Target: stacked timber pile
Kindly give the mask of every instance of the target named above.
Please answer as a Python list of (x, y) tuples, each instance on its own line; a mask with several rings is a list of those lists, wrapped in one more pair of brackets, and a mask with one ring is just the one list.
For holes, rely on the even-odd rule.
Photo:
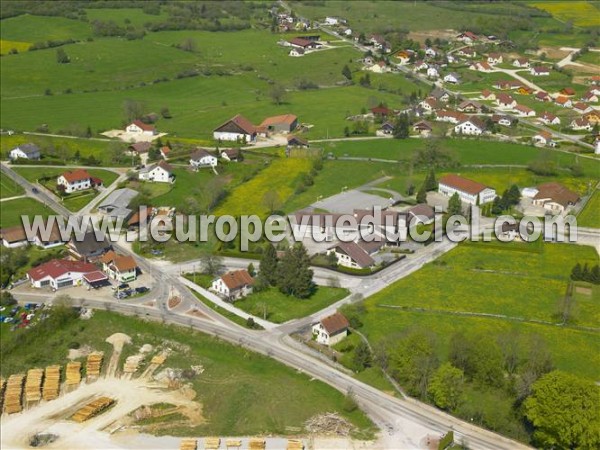
[(81, 370), (82, 362), (77, 361), (67, 363), (66, 370), (66, 385), (69, 386), (76, 385), (80, 384), (81, 380)]
[(302, 441), (301, 440), (289, 439), (287, 442), (286, 450), (304, 450), (304, 445)]
[(162, 353), (158, 355), (156, 355), (154, 356), (151, 361), (151, 364), (155, 364), (160, 365), (164, 363), (166, 359), (166, 354)]
[(47, 401), (52, 400), (58, 398), (60, 383), (60, 365), (55, 365), (46, 367), (43, 386), (43, 399)]
[(93, 352), (87, 356), (86, 373), (89, 380), (92, 377), (99, 377), (102, 364), (103, 360), (103, 352)]
[(21, 401), (23, 389), (23, 383), (25, 378), (25, 374), (15, 374), (10, 376), (7, 382), (6, 387), (4, 398), (4, 413), (11, 414), (21, 412), (22, 408), (21, 405)]
[(107, 397), (100, 397), (87, 404), (76, 412), (71, 418), (76, 422), (81, 423), (102, 412), (109, 407), (114, 403), (114, 399)]
[(237, 448), (239, 449), (242, 445), (242, 444), (241, 440), (235, 439), (227, 439), (226, 442), (226, 446), (228, 450), (232, 448)]
[(220, 439), (215, 437), (208, 437), (204, 439), (204, 449), (207, 450), (216, 450), (219, 448), (220, 444)]
[(123, 372), (127, 374), (128, 373), (132, 374), (136, 372), (138, 369), (140, 363), (143, 359), (143, 356), (137, 355), (132, 355), (127, 358), (124, 365)]
[(197, 450), (197, 440), (192, 438), (186, 438), (181, 441), (180, 446), (180, 450)]
[(305, 429), (310, 433), (317, 434), (343, 436), (344, 437), (349, 435), (353, 428), (353, 425), (345, 419), (341, 417), (336, 413), (324, 413), (310, 418), (305, 424)]
[(260, 438), (251, 438), (249, 441), (249, 450), (265, 450), (266, 446), (266, 443), (264, 439)]
[(43, 370), (38, 368), (28, 370), (27, 377), (25, 384), (25, 402), (32, 402), (41, 400), (42, 396), (41, 391), (42, 384)]

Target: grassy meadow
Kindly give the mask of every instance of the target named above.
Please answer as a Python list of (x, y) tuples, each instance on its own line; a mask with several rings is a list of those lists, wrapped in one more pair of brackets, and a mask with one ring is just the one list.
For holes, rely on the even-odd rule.
[(50, 40), (65, 40), (69, 39), (80, 40), (92, 36), (92, 31), (90, 25), (81, 21), (59, 17), (38, 16), (25, 14), (20, 16), (3, 19), (0, 31), (0, 36), (2, 40), (9, 40), (33, 43), (38, 42), (44, 42)]
[(33, 198), (23, 198), (0, 202), (0, 228), (22, 225), (21, 215), (26, 215), (30, 217), (30, 219), (37, 215), (41, 215), (44, 219), (55, 212)]
[(9, 178), (2, 172), (0, 172), (0, 198), (7, 198), (17, 196), (24, 194), (24, 191), (22, 187), (14, 182), (13, 180)]

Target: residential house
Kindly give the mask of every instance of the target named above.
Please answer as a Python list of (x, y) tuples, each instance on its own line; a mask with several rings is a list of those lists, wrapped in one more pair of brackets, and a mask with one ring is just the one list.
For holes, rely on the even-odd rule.
[(533, 204), (539, 206), (543, 206), (545, 210), (555, 214), (561, 214), (577, 203), (580, 199), (578, 194), (570, 190), (561, 184), (554, 182), (549, 182), (537, 186), (538, 193), (533, 198)]
[(435, 217), (435, 213), (433, 208), (425, 203), (421, 203), (414, 206), (407, 210), (407, 222), (411, 227), (420, 224), (428, 224), (433, 223)]
[(552, 100), (552, 98), (547, 92), (543, 91), (539, 91), (535, 93), (534, 99), (538, 101), (547, 102)]
[(161, 160), (160, 162), (145, 167), (140, 170), (138, 176), (139, 180), (152, 182), (173, 183), (175, 180), (175, 176), (173, 173), (173, 168), (166, 162)]
[(428, 78), (439, 78), (440, 74), (439, 73), (439, 66), (435, 65), (431, 65), (433, 66), (429, 66), (426, 73)]
[(487, 100), (492, 101), (496, 99), (496, 97), (495, 93), (487, 89), (484, 89), (481, 93), (481, 97), (483, 100)]
[(519, 116), (528, 117), (534, 117), (536, 114), (535, 110), (532, 109), (524, 105), (519, 104), (513, 108), (515, 109), (514, 110), (518, 112)]
[(438, 188), (438, 192), (450, 198), (455, 193), (457, 192), (462, 202), (468, 203), (474, 205), (492, 202), (496, 196), (495, 190), (481, 183), (452, 174), (449, 174), (442, 177), (439, 181)]
[(566, 87), (560, 90), (560, 94), (566, 96), (572, 96), (576, 95), (576, 91), (571, 87)]
[(127, 283), (136, 280), (137, 276), (138, 268), (137, 264), (133, 256), (127, 255), (120, 255), (112, 250), (104, 254), (100, 259), (103, 267), (103, 271), (108, 275), (108, 277), (120, 283)]
[(77, 170), (65, 172), (57, 178), (57, 185), (63, 188), (65, 193), (71, 193), (77, 191), (90, 189), (102, 185), (102, 180), (91, 176), (85, 169), (75, 169)]
[(162, 158), (165, 160), (167, 160), (171, 150), (168, 146), (162, 146), (160, 149), (160, 153)]
[(431, 134), (433, 128), (432, 127), (428, 122), (424, 121), (419, 121), (413, 125), (413, 131), (423, 136), (427, 136)]
[(128, 208), (133, 199), (139, 195), (137, 191), (127, 188), (123, 188), (121, 189), (117, 189), (110, 193), (97, 207), (98, 211), (107, 216), (113, 218), (125, 220), (131, 215), (132, 210)]
[(534, 145), (543, 146), (554, 146), (554, 142), (552, 138), (552, 134), (546, 131), (541, 131), (532, 137), (532, 140), (534, 144)]
[(414, 65), (414, 71), (416, 72), (428, 69), (429, 68), (429, 64), (427, 62), (420, 60), (421, 61), (416, 61)]
[(144, 142), (139, 142), (129, 145), (128, 149), (130, 153), (139, 155), (143, 154), (148, 153), (152, 145), (150, 142), (142, 141)]
[(234, 301), (252, 293), (254, 280), (247, 270), (241, 269), (242, 270), (231, 271), (214, 280), (210, 289), (229, 301)]
[(236, 162), (242, 160), (242, 157), (241, 150), (236, 148), (232, 148), (230, 149), (225, 149), (221, 150), (221, 158), (227, 161), (232, 162)]
[(157, 134), (155, 126), (150, 124), (147, 124), (139, 120), (135, 120), (130, 124), (126, 127), (126, 132), (135, 134), (139, 134), (149, 136), (153, 136)]
[(536, 76), (549, 76), (550, 74), (550, 70), (548, 67), (542, 66), (535, 66), (530, 68), (530, 71), (531, 75)]
[(327, 253), (336, 255), (337, 260), (337, 264), (344, 267), (359, 269), (364, 269), (374, 266), (375, 262), (372, 256), (379, 251), (384, 242), (376, 240), (368, 242), (360, 240), (356, 242), (341, 242), (330, 248)]
[(289, 53), (289, 56), (294, 57), (300, 57), (305, 55), (305, 51), (303, 48), (299, 48), (295, 47), (291, 49)]
[(287, 147), (292, 148), (290, 147), (303, 148), (308, 148), (309, 144), (308, 140), (305, 139), (295, 135), (288, 135), (287, 138)]
[(345, 316), (338, 312), (321, 320), (312, 326), (312, 333), (318, 343), (329, 346), (332, 346), (338, 343), (348, 335), (348, 331), (350, 324)]
[(599, 101), (599, 94), (595, 93), (595, 92), (591, 90), (587, 92), (586, 92), (582, 98), (583, 101), (588, 102), (595, 103)]
[(481, 72), (490, 72), (494, 69), (485, 61), (479, 61), (481, 62), (476, 62), (469, 65), (469, 69)]
[(465, 100), (458, 105), (457, 109), (462, 112), (471, 113), (479, 113), (482, 111), (483, 105), (476, 101), (472, 100)]
[(521, 85), (523, 86), (518, 87), (516, 91), (517, 94), (524, 95), (529, 95), (533, 94), (534, 91), (535, 90), (527, 86)]
[(394, 56), (394, 58), (398, 59), (398, 64), (402, 65), (407, 64), (409, 63), (411, 58), (414, 54), (414, 52), (410, 52), (407, 50), (402, 50), (397, 52)]
[(106, 236), (99, 230), (92, 230), (85, 233), (80, 241), (77, 239), (77, 235), (73, 236), (67, 245), (68, 250), (71, 256), (80, 261), (88, 261), (97, 259), (103, 254), (112, 249), (112, 245)]
[(473, 58), (477, 56), (477, 54), (476, 50), (471, 47), (465, 47), (460, 49), (455, 53), (459, 56), (460, 56), (468, 58)]
[(459, 112), (448, 110), (441, 110), (436, 112), (436, 116), (435, 121), (447, 122), (457, 124), (466, 119), (465, 115)]
[(385, 106), (381, 104), (377, 106), (370, 108), (371, 113), (376, 117), (383, 118), (393, 115), (393, 111)]
[(480, 39), (479, 38), (479, 37), (473, 33), (469, 31), (465, 31), (467, 32), (463, 32), (458, 35), (457, 34), (456, 40), (457, 40), (466, 44), (470, 44)]
[(346, 20), (339, 17), (331, 16), (327, 16), (325, 19), (325, 24), (330, 26), (334, 25), (345, 24), (346, 22)]
[(504, 93), (501, 93), (497, 94), (495, 102), (498, 106), (498, 107), (505, 108), (513, 108), (517, 106), (517, 102), (516, 101), (511, 95)]
[(241, 141), (246, 143), (255, 142), (257, 135), (256, 127), (248, 120), (244, 117), (238, 114), (218, 127), (213, 132), (213, 136), (215, 140), (222, 141)]
[(588, 113), (584, 114), (584, 118), (588, 120), (592, 125), (600, 124), (600, 111), (595, 110)]
[(419, 105), (422, 108), (425, 113), (430, 114), (437, 110), (442, 109), (443, 105), (434, 98), (432, 97), (427, 97), (427, 98), (420, 102)]
[(461, 122), (454, 127), (454, 131), (456, 134), (471, 135), (481, 135), (485, 130), (485, 125), (482, 120), (477, 117), (473, 116)]
[(449, 83), (453, 84), (457, 84), (461, 82), (461, 78), (460, 77), (457, 73), (453, 72), (450, 73), (444, 76), (443, 81)]
[(547, 125), (560, 125), (561, 121), (561, 119), (555, 115), (549, 112), (545, 111), (539, 119), (540, 121), (541, 122)]
[(82, 285), (84, 282), (92, 286), (98, 282), (107, 281), (107, 277), (99, 271), (95, 265), (87, 262), (77, 261), (73, 261), (62, 259), (54, 259), (31, 269), (27, 273), (27, 277), (33, 287), (38, 288), (50, 287), (53, 291), (61, 288)]
[(41, 156), (41, 152), (39, 147), (35, 144), (31, 143), (24, 143), (26, 144), (21, 144), (16, 147), (9, 152), (9, 158), (12, 160), (20, 159), (39, 160)]
[(278, 133), (289, 133), (296, 129), (298, 125), (298, 119), (296, 115), (290, 114), (281, 115), (265, 118), (263, 122), (258, 126), (265, 129), (269, 132)]
[(514, 67), (523, 68), (528, 68), (530, 67), (530, 63), (528, 58), (518, 58), (513, 60), (512, 64)]
[(493, 114), (491, 118), (492, 122), (501, 126), (509, 127), (512, 126), (513, 120), (512, 116)]
[(494, 85), (495, 88), (501, 90), (515, 90), (523, 86), (523, 85), (520, 81), (516, 80), (498, 80)]
[(436, 87), (429, 93), (428, 97), (433, 98), (438, 101), (441, 102), (447, 103), (450, 99), (451, 98), (449, 93), (443, 89), (438, 87)]
[(590, 131), (593, 129), (593, 125), (584, 117), (579, 117), (577, 118), (572, 120), (570, 124), (571, 129), (575, 131)]
[(385, 53), (389, 52), (389, 47), (390, 47), (389, 43), (385, 40), (385, 38), (379, 35), (373, 35), (369, 38), (368, 42), (372, 45), (373, 45), (375, 49), (381, 51)]
[(503, 62), (503, 58), (501, 54), (499, 53), (490, 53), (487, 58), (487, 60), (488, 64), (493, 65), (500, 64)]
[(207, 167), (216, 167), (218, 163), (217, 157), (204, 149), (197, 149), (190, 157), (190, 164), (192, 168), (197, 169)]
[(394, 124), (391, 123), (391, 122), (385, 121), (381, 126), (378, 131), (380, 131), (382, 134), (389, 135), (393, 134), (394, 128)]
[(584, 114), (593, 110), (594, 109), (590, 106), (582, 102), (577, 102), (572, 105), (573, 110), (578, 113), (583, 114)]
[(131, 215), (127, 222), (128, 229), (138, 229), (141, 227), (143, 228), (150, 224), (152, 218), (157, 211), (154, 207), (140, 206), (138, 210)]
[(425, 54), (426, 56), (431, 58), (435, 58), (437, 54), (437, 51), (433, 48), (429, 47), (425, 49)]
[(297, 48), (302, 49), (305, 51), (309, 49), (313, 49), (321, 46), (317, 42), (301, 37), (296, 37), (288, 41), (289, 45)]
[(559, 96), (555, 99), (555, 103), (560, 106), (567, 108), (571, 108), (572, 106), (572, 101), (570, 98), (563, 96)]
[(29, 243), (24, 229), (22, 225), (19, 225), (11, 227), (0, 229), (0, 238), (4, 247), (9, 248), (15, 248), (23, 246), (27, 246)]

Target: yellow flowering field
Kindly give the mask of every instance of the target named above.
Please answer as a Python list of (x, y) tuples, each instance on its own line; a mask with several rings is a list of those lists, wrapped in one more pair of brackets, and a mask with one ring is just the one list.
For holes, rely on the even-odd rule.
[(12, 49), (16, 49), (20, 52), (27, 51), (32, 44), (28, 42), (24, 42), (4, 40), (0, 40), (0, 54), (5, 55), (9, 53)]
[(600, 11), (587, 1), (548, 1), (544, 2), (535, 2), (530, 4), (533, 6), (551, 13), (557, 19), (564, 22), (571, 21), (576, 26), (586, 27), (591, 26), (600, 26)]
[(240, 185), (231, 192), (224, 202), (216, 211), (215, 215), (223, 215), (227, 214), (237, 216), (247, 214), (254, 214), (263, 215), (269, 213), (268, 208), (264, 203), (263, 198), (268, 191), (276, 191), (282, 204), (293, 194), (296, 187), (300, 181), (300, 177), (303, 173), (307, 173), (311, 170), (312, 160), (308, 158), (280, 158), (272, 161), (269, 166), (261, 171), (249, 181)]

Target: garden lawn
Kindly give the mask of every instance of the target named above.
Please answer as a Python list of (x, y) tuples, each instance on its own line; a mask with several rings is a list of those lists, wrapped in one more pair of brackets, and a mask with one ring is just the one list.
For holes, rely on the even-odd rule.
[(600, 228), (600, 191), (596, 190), (592, 195), (585, 207), (580, 213), (577, 218), (578, 225), (584, 227)]
[(0, 202), (0, 228), (22, 225), (21, 219), (21, 215), (28, 215), (31, 221), (35, 215), (39, 215), (45, 218), (54, 213), (52, 210), (36, 200), (31, 198), (23, 198)]
[(262, 435), (266, 434), (289, 435), (291, 427), (302, 427), (305, 421), (316, 414), (335, 411), (346, 417), (361, 430), (370, 430), (372, 425), (360, 409), (348, 414), (343, 409), (344, 395), (321, 382), (314, 380), (269, 358), (209, 336), (183, 328), (145, 321), (102, 311), (96, 311), (90, 321), (74, 320), (49, 335), (34, 335), (25, 346), (16, 342), (19, 333), (35, 333), (35, 328), (13, 332), (12, 339), (2, 339), (3, 363), (1, 369), (3, 377), (36, 366), (65, 363), (70, 343), (77, 342), (80, 346), (88, 345), (109, 355), (113, 349), (104, 340), (113, 333), (124, 332), (132, 337), (133, 344), (125, 347), (124, 354), (130, 352), (144, 344), (150, 344), (157, 348), (164, 346), (175, 349), (168, 357), (166, 363), (170, 368), (189, 369), (190, 365), (202, 365), (204, 372), (192, 380), (191, 385), (197, 394), (196, 398), (202, 405), (202, 413), (207, 422), (193, 428), (177, 426), (166, 431), (173, 435)]
[(0, 198), (7, 198), (22, 195), (25, 193), (22, 187), (14, 182), (11, 178), (7, 177), (3, 172), (0, 172)]
[(266, 320), (277, 323), (282, 323), (290, 320), (307, 316), (323, 309), (348, 295), (348, 290), (343, 288), (337, 288), (322, 286), (318, 286), (314, 294), (310, 297), (306, 299), (300, 299), (283, 294), (276, 288), (272, 287), (260, 292), (254, 293), (245, 298), (235, 302), (235, 306), (249, 313), (258, 317), (263, 318), (266, 310)]

